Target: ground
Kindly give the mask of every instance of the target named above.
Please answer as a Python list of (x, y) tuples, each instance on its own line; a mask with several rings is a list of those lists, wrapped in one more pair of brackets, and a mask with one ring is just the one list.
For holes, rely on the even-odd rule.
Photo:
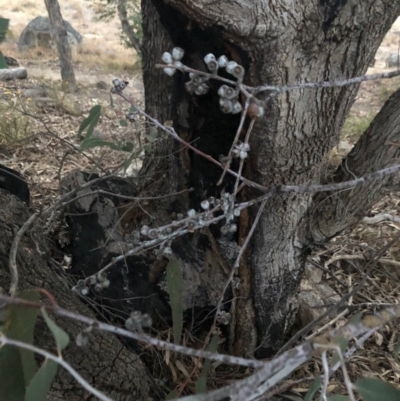
[[(143, 138), (143, 123), (139, 121), (125, 126), (120, 123), (131, 106), (115, 96), (111, 104), (109, 89), (98, 89), (98, 83), (103, 80), (110, 88), (112, 79), (116, 77), (130, 81), (126, 94), (133, 98), (139, 106), (143, 104), (143, 87), (141, 79), (140, 62), (134, 51), (121, 45), (117, 18), (107, 23), (98, 20), (92, 2), (80, 0), (60, 0), (63, 15), (84, 37), (83, 44), (72, 51), (79, 90), (75, 95), (62, 93), (56, 52), (36, 49), (20, 53), (17, 49), (16, 42), (20, 33), (28, 21), (39, 15), (46, 15), (43, 2), (17, 0), (12, 2), (0, 0), (1, 17), (11, 18), (9, 41), (0, 45), (4, 54), (16, 58), (28, 71), (28, 79), (16, 82), (0, 83), (0, 163), (20, 171), (28, 181), (32, 194), (34, 208), (50, 204), (58, 193), (60, 177), (75, 169), (118, 172), (123, 173), (122, 163), (130, 155), (103, 148), (91, 149), (82, 153), (76, 152), (82, 142), (77, 135), (80, 124), (92, 106), (101, 103), (104, 107), (103, 116), (95, 135), (104, 140), (121, 141), (132, 141), (137, 148)], [(392, 222), (383, 222), (376, 225), (359, 224), (355, 229), (342, 235), (311, 258), (324, 267), (321, 280), (328, 283), (340, 294), (345, 294), (359, 281), (366, 262), (364, 255), (370, 249), (379, 249), (390, 241), (400, 229), (400, 224)], [(363, 290), (351, 299), (349, 306), (350, 312), (332, 320), (332, 326), (342, 325), (348, 319), (349, 314), (361, 310), (373, 311), (378, 303), (399, 303), (398, 286), (399, 280), (400, 248), (394, 245), (374, 271)], [(387, 326), (365, 344), (365, 348), (352, 357), (348, 365), (351, 377), (378, 375), (382, 378), (398, 385), (400, 381), (400, 365), (392, 353), (400, 334), (398, 326)], [(340, 148), (333, 151), (332, 158), (343, 156), (351, 147), (389, 96), (400, 85), (400, 77), (392, 79), (363, 83), (342, 132)], [(400, 49), (400, 18), (384, 40), (377, 54), (375, 66), (370, 68), (368, 74), (389, 71), (385, 67), (385, 58)], [(380, 213), (399, 214), (400, 202), (399, 193), (391, 192), (371, 210), (370, 216)], [(320, 372), (322, 368), (317, 360), (301, 368), (297, 376), (303, 378)], [(49, 102), (44, 104), (29, 95), (25, 90), (44, 86)], [(177, 384), (186, 381), (182, 368), (170, 364), (170, 375)], [(343, 380), (339, 372), (331, 382), (331, 392), (336, 387), (343, 388)], [(305, 381), (291, 389), (303, 394), (309, 386), (309, 382)], [(223, 385), (228, 378), (215, 375), (213, 385)], [(132, 169), (140, 168), (142, 154), (138, 154)]]

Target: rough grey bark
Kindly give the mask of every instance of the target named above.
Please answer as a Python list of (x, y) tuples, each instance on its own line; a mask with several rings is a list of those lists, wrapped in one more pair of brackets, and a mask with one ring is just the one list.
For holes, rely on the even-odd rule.
[(122, 29), (128, 38), (132, 46), (140, 56), (141, 53), (141, 44), (134, 32), (131, 25), (129, 23), (128, 18), (128, 14), (127, 9), (126, 0), (118, 0), (117, 8), (118, 14), (121, 24)]
[(73, 90), (76, 88), (76, 81), (73, 67), (71, 50), (68, 41), (67, 33), (62, 16), (58, 0), (45, 0), (45, 4), (47, 9), (50, 21), (53, 28), (54, 39), (57, 47), (61, 70), (61, 76), (64, 86)]
[[(63, 318), (55, 317), (57, 322), (70, 336), (71, 340), (70, 344), (63, 353), (64, 358), (92, 385), (115, 400), (124, 401), (132, 401), (147, 400), (149, 388), (146, 370), (137, 355), (127, 349), (115, 336), (94, 330), (91, 334), (88, 346), (80, 348), (75, 343), (75, 338), (85, 327), (81, 323)], [(95, 318), (94, 314), (71, 290), (62, 271), (57, 271), (56, 265), (48, 266), (47, 262), (50, 258), (48, 252), (49, 244), (40, 229), (35, 229), (30, 234), (25, 236), (19, 246), (17, 259), (20, 279), (19, 284), (19, 290), (30, 288), (44, 288), (52, 294), (59, 305), (71, 311), (90, 317)], [(7, 292), (10, 284), (10, 277), (8, 265), (9, 251), (16, 231), (29, 217), (28, 207), (15, 197), (0, 188), (0, 286)], [(59, 368), (57, 377), (48, 396), (50, 401), (78, 401), (91, 398), (75, 381), (67, 372)], [(35, 345), (45, 349), (51, 352), (55, 352), (54, 339), (43, 321), (39, 321), (35, 329)], [(44, 254), (39, 254), (38, 249)]]
[[(277, 85), (338, 80), (364, 74), (384, 36), (400, 12), (400, 3), (389, 0), (350, 0), (339, 2), (332, 0), (297, 2), (287, 0), (223, 1), (216, 2), (183, 0), (142, 0), (145, 41), (143, 48), (151, 45), (151, 51), (143, 53), (147, 111), (162, 122), (173, 118), (175, 130), (186, 138), (197, 139), (196, 146), (215, 157), (227, 153), (238, 121), (234, 117), (222, 115), (217, 106), (216, 85), (205, 98), (190, 98), (184, 93), (182, 77), (160, 80), (160, 71), (153, 68), (163, 52), (171, 49), (172, 44), (183, 47), (187, 53), (183, 62), (198, 69), (203, 56), (210, 52), (219, 55), (224, 54), (246, 67), (245, 84), (253, 86), (266, 84)], [(236, 335), (233, 346), (237, 353), (251, 353), (257, 345), (260, 356), (279, 347), (292, 323), (297, 309), (296, 297), (306, 258), (314, 242), (307, 230), (307, 219), (319, 220), (310, 211), (314, 206), (312, 196), (287, 194), (269, 200), (256, 230), (250, 249), (242, 263), (239, 276), (245, 285), (241, 307), (236, 307)], [(329, 152), (338, 141), (341, 128), (357, 93), (358, 85), (338, 88), (296, 90), (275, 96), (264, 93), (259, 96), (266, 104), (264, 118), (256, 124), (250, 140), (251, 152), (245, 171), (247, 177), (264, 185), (295, 184), (319, 181)], [(190, 199), (193, 203), (216, 189), (209, 183), (218, 181), (220, 172), (193, 155), (179, 160), (181, 174), (196, 190)], [(239, 222), (239, 242), (243, 240), (257, 209), (253, 208), (249, 216), (243, 215)], [(150, 24), (156, 8), (162, 27), (155, 27)], [(331, 207), (329, 225), (335, 219), (334, 211), (340, 198)], [(240, 336), (240, 332), (252, 333), (257, 331), (258, 337)], [(242, 195), (245, 200), (257, 194), (253, 190)], [(344, 221), (340, 229), (352, 223), (352, 219)]]

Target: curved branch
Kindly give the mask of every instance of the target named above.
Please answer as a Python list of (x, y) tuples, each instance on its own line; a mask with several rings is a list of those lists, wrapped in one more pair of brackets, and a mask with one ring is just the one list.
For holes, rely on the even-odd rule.
[(119, 0), (117, 6), (118, 15), (120, 20), (122, 29), (123, 31), (127, 36), (131, 45), (135, 49), (139, 56), (140, 54), (141, 56), (141, 44), (137, 37), (136, 36), (128, 20), (128, 15), (126, 5), (126, 0)]

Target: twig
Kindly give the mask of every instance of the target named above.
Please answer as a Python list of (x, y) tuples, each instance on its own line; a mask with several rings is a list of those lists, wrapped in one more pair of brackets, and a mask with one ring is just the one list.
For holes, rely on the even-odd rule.
[(167, 349), (171, 351), (194, 357), (199, 357), (221, 362), (227, 364), (247, 367), (252, 368), (259, 368), (263, 366), (265, 362), (255, 360), (214, 353), (207, 351), (203, 351), (189, 348), (171, 343), (155, 338), (143, 333), (141, 334), (108, 324), (100, 322), (94, 319), (69, 311), (58, 306), (51, 306), (33, 302), (0, 294), (0, 300), (4, 301), (9, 304), (16, 304), (39, 309), (43, 307), (49, 312), (82, 322), (99, 330), (109, 332), (121, 336), (153, 345), (158, 348)]
[(18, 246), (20, 241), (22, 237), (25, 233), (30, 227), (33, 222), (37, 219), (39, 215), (38, 213), (34, 213), (22, 226), (18, 231), (15, 236), (12, 243), (10, 251), (9, 262), (9, 267), (11, 279), (10, 288), (9, 292), (11, 296), (14, 296), (18, 288), (18, 283), (19, 279), (17, 263), (16, 261)]
[(271, 91), (279, 93), (282, 93), (293, 90), (309, 88), (312, 89), (318, 88), (322, 88), (341, 87), (354, 84), (358, 84), (365, 81), (370, 81), (384, 79), (389, 79), (400, 75), (400, 70), (378, 74), (365, 75), (342, 80), (338, 80), (330, 82), (325, 81), (323, 82), (301, 83), (296, 84), (292, 85), (280, 86), (266, 85), (255, 87), (250, 87), (246, 86), (245, 88), (253, 93), (259, 93), (265, 91)]
[[(136, 106), (135, 102), (128, 97), (120, 91), (114, 93), (116, 93), (137, 109), (138, 112), (170, 136), (194, 152), (207, 160), (223, 169), (224, 167), (222, 164), (209, 155), (201, 151), (200, 150), (184, 140), (177, 134), (173, 127), (167, 127), (159, 122), (157, 119), (153, 118), (142, 110)], [(240, 179), (247, 185), (265, 192), (268, 191), (268, 188), (248, 179), (241, 177)], [(227, 172), (235, 177), (240, 176), (235, 172), (233, 170), (227, 169)]]
[[(244, 109), (242, 111), (241, 118), (235, 137), (233, 141), (229, 152), (226, 161), (225, 160), (224, 165), (225, 163), (222, 174), (218, 182), (217, 181), (217, 186), (221, 185), (226, 173), (229, 168), (232, 161), (232, 153), (234, 149), (235, 144), (239, 139), (246, 117), (248, 109), (250, 103), (250, 99), (248, 98), (247, 97)], [(254, 118), (251, 123), (251, 128), (253, 127), (254, 123)], [(237, 179), (238, 181), (240, 178), (240, 170)], [(244, 161), (244, 159), (241, 159), (241, 165)]]

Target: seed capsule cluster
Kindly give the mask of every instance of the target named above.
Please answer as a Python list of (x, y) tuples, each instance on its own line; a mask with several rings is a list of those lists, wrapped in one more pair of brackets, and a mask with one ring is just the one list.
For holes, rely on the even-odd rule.
[(143, 314), (139, 311), (133, 311), (130, 316), (125, 322), (125, 326), (128, 330), (133, 331), (137, 331), (135, 332), (141, 333), (143, 332), (143, 328), (148, 328), (152, 326), (152, 320), (151, 316), (147, 313)]
[[(178, 47), (175, 47), (172, 51), (172, 53), (166, 52), (164, 52), (161, 58), (164, 63), (167, 64), (172, 64), (176, 66), (177, 67), (182, 67), (183, 65), (181, 61), (179, 61), (183, 58), (184, 54), (184, 50)], [(171, 76), (175, 75), (176, 69), (177, 68), (167, 67), (163, 69), (166, 74), (170, 76)]]
[(228, 325), (231, 318), (231, 314), (229, 312), (221, 311), (220, 311), (217, 316), (217, 321), (220, 323), (224, 325)]
[[(191, 72), (189, 75), (190, 79), (185, 85), (185, 89), (190, 93), (198, 95), (205, 95), (209, 90), (209, 86), (206, 82), (212, 77), (217, 75), (219, 69), (224, 68), (228, 74), (232, 75), (241, 84), (245, 71), (243, 67), (234, 61), (229, 61), (227, 57), (223, 55), (217, 59), (211, 52), (204, 57), (204, 62), (211, 74), (200, 74)], [(242, 112), (242, 106), (238, 99), (239, 89), (226, 85), (222, 85), (217, 92), (220, 97), (219, 103), (221, 111), (225, 113), (236, 114)], [(176, 46), (172, 51), (172, 53), (164, 52), (161, 58), (164, 63), (168, 64), (172, 64), (179, 68), (183, 66), (181, 60), (184, 54), (184, 50)], [(175, 74), (177, 68), (166, 67), (162, 70), (168, 75), (171, 76)]]
[[(87, 281), (91, 285), (95, 292), (99, 292), (106, 288), (110, 287), (110, 280), (109, 280), (100, 273), (98, 273), (98, 274), (90, 276)], [(85, 296), (89, 294), (89, 288), (86, 284), (84, 280), (80, 280), (76, 283), (78, 284), (72, 288), (72, 292), (73, 291), (83, 296)]]
[(241, 159), (244, 159), (248, 157), (248, 152), (250, 151), (250, 147), (248, 143), (243, 143), (243, 142), (239, 140), (234, 145), (234, 147), (232, 151), (232, 155), (233, 157), (237, 157)]
[(113, 86), (111, 89), (111, 91), (112, 93), (121, 92), (126, 88), (129, 83), (128, 81), (117, 79), (119, 78), (117, 78), (112, 81)]

